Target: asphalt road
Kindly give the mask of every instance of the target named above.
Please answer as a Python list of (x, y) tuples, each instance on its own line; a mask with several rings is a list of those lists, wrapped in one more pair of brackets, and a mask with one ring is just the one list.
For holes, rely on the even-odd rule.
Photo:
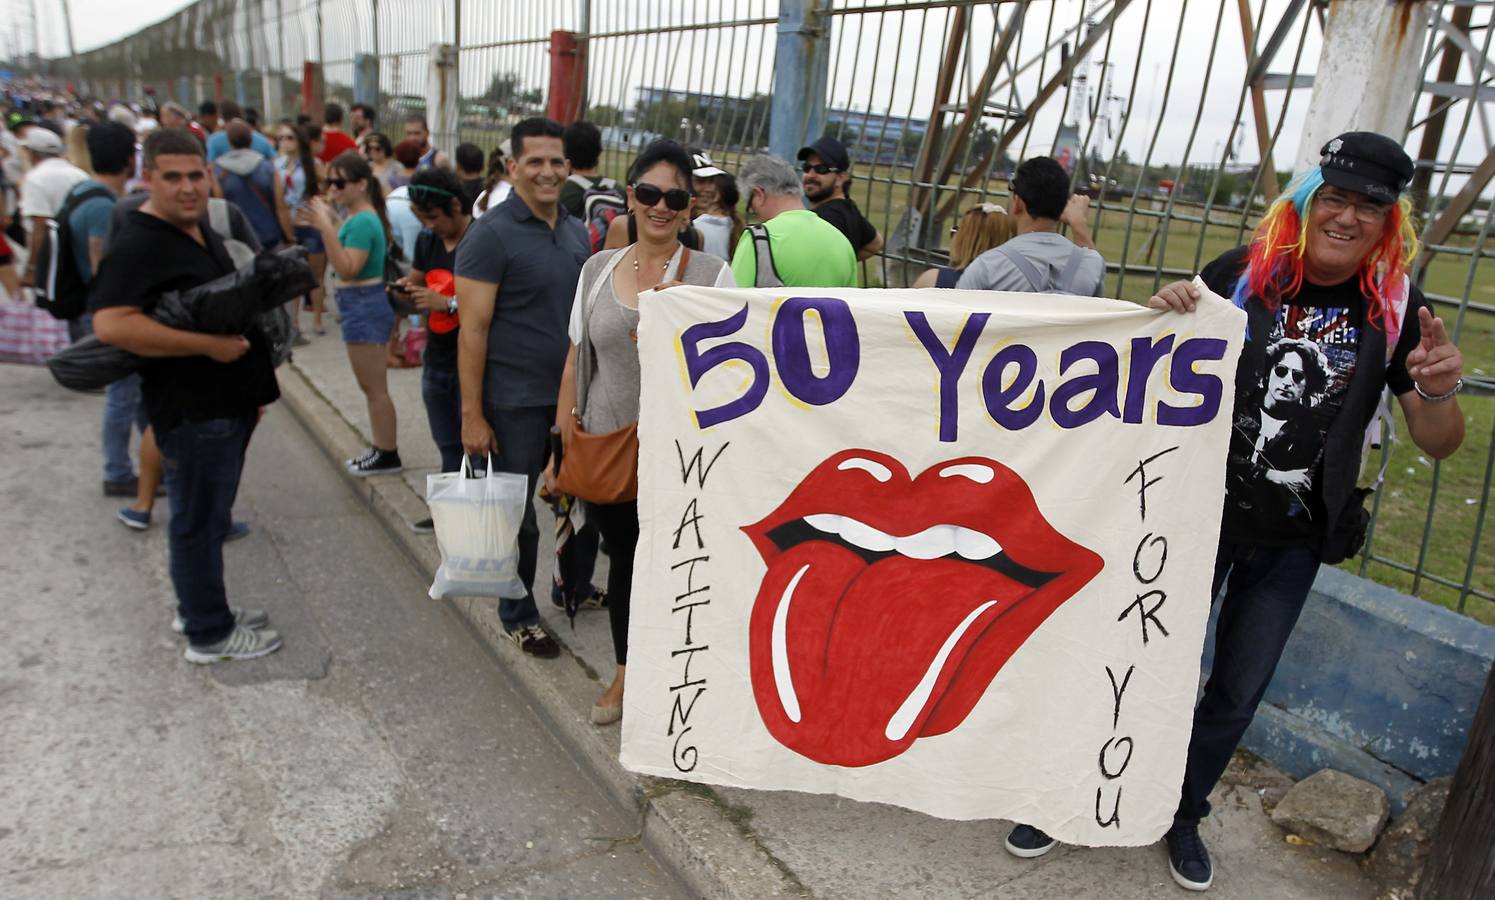
[(568, 757), (453, 613), (424, 595), (427, 587), (285, 409), (271, 408), (254, 436), (236, 514), (253, 525), (250, 536), (225, 548), (231, 602), (268, 609), (287, 646), (264, 660), (199, 667), (184, 662), (182, 640), (169, 629), (174, 601), (166, 569), (163, 499), (150, 532), (129, 532), (113, 519), (119, 502), (101, 497), (98, 428), (103, 399), (64, 392), (41, 369), (0, 365), (0, 599), (0, 896), (241, 897), (676, 897), (681, 887), (636, 840), (640, 824), (625, 817)]

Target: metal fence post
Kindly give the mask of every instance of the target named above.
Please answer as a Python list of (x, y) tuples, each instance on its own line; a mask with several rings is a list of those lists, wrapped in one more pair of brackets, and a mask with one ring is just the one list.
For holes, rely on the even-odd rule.
[(1421, 88), (1422, 37), (1428, 30), (1428, 3), (1338, 3), (1329, 5), (1324, 26), (1324, 39), (1303, 134), (1295, 160), (1294, 171), (1303, 171), (1318, 162), (1322, 145), (1339, 133), (1351, 130), (1379, 132), (1401, 143), (1405, 137), (1410, 114)]
[(353, 92), (354, 102), (367, 104), (377, 107), (379, 103), (379, 60), (377, 55), (362, 53), (354, 56), (353, 77)]
[(823, 0), (780, 0), (769, 134), (770, 151), (781, 159), (792, 160), (800, 147), (821, 133), (824, 123), (829, 54), (829, 19), (822, 14)]
[(426, 91), (426, 114), (432, 146), (454, 148), (459, 140), (459, 92), (457, 59), (458, 55), (457, 47), (451, 44), (435, 43), (430, 46)]

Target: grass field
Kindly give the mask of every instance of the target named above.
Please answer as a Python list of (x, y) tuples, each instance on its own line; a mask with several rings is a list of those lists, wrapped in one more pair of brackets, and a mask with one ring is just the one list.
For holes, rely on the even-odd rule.
[[(1490, 465), (1495, 424), (1495, 397), (1469, 393), (1459, 399), (1466, 419), (1466, 440), (1459, 453), (1435, 467), (1408, 438), (1399, 408), (1396, 413), (1399, 441), (1393, 448), (1373, 534), (1372, 553), (1416, 569), (1420, 558), (1422, 571), (1462, 585), (1473, 552), (1472, 588), (1495, 595), (1495, 521), (1486, 522), (1478, 548), (1471, 546), (1480, 505), (1488, 490), (1486, 472)], [(1161, 256), (1163, 267), (1194, 271), (1196, 256), (1205, 263), (1241, 242), (1238, 212), (1213, 211), (1211, 225), (1175, 220), (1153, 239), (1162, 219), (1137, 215), (1129, 223), (1124, 201), (1108, 201), (1095, 234), (1098, 251), (1112, 264), (1124, 258), (1129, 264), (1153, 267)], [(1495, 316), (1470, 310), (1459, 323), (1456, 309), (1439, 309), (1463, 352), (1467, 375), (1495, 377)], [(872, 166), (853, 187), (853, 198), (885, 237), (893, 230), (907, 202), (908, 187), (889, 183), (890, 169)], [(1371, 561), (1363, 574), (1378, 582), (1452, 609), (1459, 609), (1461, 590), (1419, 579), (1386, 563)], [(1425, 284), (1430, 293), (1462, 297), (1470, 277), (1470, 258), (1443, 254), (1433, 258)], [(1154, 290), (1153, 272), (1128, 272), (1123, 279), (1114, 273), (1108, 277), (1107, 294), (1142, 303)], [(1470, 294), (1472, 301), (1495, 304), (1495, 260), (1481, 260)], [(901, 283), (902, 264), (872, 260), (862, 264), (865, 284)], [(1467, 595), (1463, 612), (1480, 621), (1495, 625), (1495, 601)], [(602, 173), (622, 180), (630, 158), (621, 152), (607, 151), (602, 162)], [(1436, 474), (1437, 490), (1425, 552), (1421, 549)], [(731, 172), (741, 163), (732, 153), (715, 160)], [(1358, 574), (1363, 563), (1357, 558), (1341, 566)], [(1381, 464), (1379, 458), (1367, 461), (1367, 480)], [(973, 192), (958, 208), (963, 210), (982, 198)], [(1199, 207), (1176, 209), (1198, 218)], [(1005, 192), (1006, 184), (994, 181), (992, 191)], [(1256, 221), (1246, 222), (1246, 240)], [(909, 178), (905, 168), (896, 177)]]

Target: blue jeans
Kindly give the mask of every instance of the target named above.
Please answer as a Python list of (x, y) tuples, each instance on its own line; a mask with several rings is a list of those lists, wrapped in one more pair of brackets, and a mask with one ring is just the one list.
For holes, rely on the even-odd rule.
[(484, 417), (494, 432), (498, 449), (493, 458), (495, 470), (525, 475), (528, 480), (527, 500), (518, 537), (518, 574), (525, 588), (525, 595), (520, 598), (501, 598), (498, 605), (498, 615), (506, 631), (539, 624), (539, 616), (533, 594), (534, 578), (537, 566), (539, 529), (532, 500), (539, 476), (549, 455), (549, 428), (554, 424), (555, 410), (554, 406), (539, 407), (501, 408), (484, 402)]
[(102, 427), (102, 446), (104, 458), (104, 479), (110, 482), (128, 481), (135, 476), (130, 450), (131, 430), (133, 425), (143, 432), (147, 422), (141, 394), (141, 378), (139, 374), (132, 374), (110, 384), (106, 388)]
[(1196, 708), (1176, 824), (1195, 825), (1211, 811), (1208, 796), (1226, 768), (1240, 740), (1254, 716), (1297, 621), (1320, 565), (1316, 552), (1307, 546), (1268, 547), (1221, 542), (1218, 549), (1211, 597), (1218, 596), (1222, 585), (1226, 586), (1217, 621), (1213, 665), (1202, 696)]
[(194, 646), (212, 645), (228, 635), (235, 624), (225, 593), (222, 548), (231, 523), (231, 513), (241, 478), (246, 449), (258, 417), (249, 416), (182, 423), (155, 437), (162, 455), (171, 513), (168, 529), (169, 567), (178, 602), (178, 612), (186, 622), (186, 635)]
[(423, 366), (422, 379), (422, 394), (432, 438), (441, 454), (441, 471), (446, 473), (459, 471), (462, 461), (460, 387), (458, 370), (428, 365)]

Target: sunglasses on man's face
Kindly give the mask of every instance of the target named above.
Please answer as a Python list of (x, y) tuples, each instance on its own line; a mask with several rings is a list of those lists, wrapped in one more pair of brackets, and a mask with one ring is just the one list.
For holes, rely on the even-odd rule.
[(634, 183), (633, 188), (635, 197), (640, 204), (645, 207), (651, 207), (663, 200), (668, 209), (675, 211), (682, 211), (690, 205), (691, 199), (691, 193), (684, 189), (676, 188), (665, 190), (647, 183)]
[(812, 164), (807, 162), (802, 165), (802, 171), (806, 174), (813, 172), (817, 174), (823, 175), (842, 172), (844, 170), (823, 163), (817, 164)]

